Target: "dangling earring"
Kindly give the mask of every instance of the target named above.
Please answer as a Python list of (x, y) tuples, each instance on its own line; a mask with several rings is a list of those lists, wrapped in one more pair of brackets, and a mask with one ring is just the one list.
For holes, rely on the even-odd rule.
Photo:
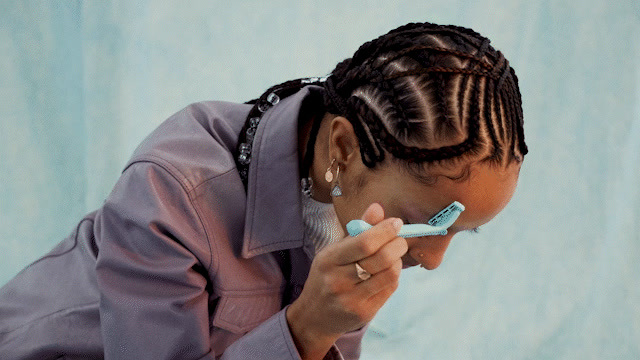
[(340, 168), (338, 164), (338, 166), (336, 176), (336, 183), (333, 188), (331, 192), (331, 195), (335, 197), (343, 196), (342, 195), (342, 191), (340, 186), (339, 185), (339, 174)]
[[(338, 164), (338, 166), (336, 176), (336, 183), (333, 187), (331, 192), (331, 196), (337, 197), (342, 195), (342, 191), (339, 185), (339, 172), (340, 168)], [(336, 160), (335, 157), (332, 161), (325, 174), (325, 180), (330, 184), (333, 180), (333, 174), (331, 169)]]
[(334, 157), (329, 167), (327, 169), (325, 175), (325, 180), (330, 183), (333, 181), (332, 167), (336, 160)]

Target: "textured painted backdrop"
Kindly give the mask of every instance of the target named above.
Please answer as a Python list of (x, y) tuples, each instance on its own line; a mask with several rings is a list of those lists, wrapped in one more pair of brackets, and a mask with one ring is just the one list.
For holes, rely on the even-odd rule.
[(453, 242), (443, 265), (435, 271), (407, 270), (396, 293), (373, 321), (364, 343), (364, 359), (640, 359), (640, 111), (640, 6), (637, 1), (573, 0), (543, 1), (512, 0), (348, 1), (146, 1), (0, 1), (0, 285), (67, 235), (82, 215), (101, 205), (135, 145), (165, 118), (191, 102), (207, 99), (243, 101), (258, 95), (271, 84), (297, 77), (325, 74), (363, 42), (411, 20), (467, 25), (487, 36), (507, 55), (519, 76), (524, 99), (525, 129), (531, 152), (526, 159), (518, 190), (510, 206), (478, 235), (460, 236)]

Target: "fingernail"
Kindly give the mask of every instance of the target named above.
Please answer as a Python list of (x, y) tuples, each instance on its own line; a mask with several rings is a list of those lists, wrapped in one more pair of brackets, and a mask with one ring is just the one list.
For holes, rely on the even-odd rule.
[(396, 231), (399, 231), (403, 225), (403, 221), (401, 219), (397, 218), (393, 220), (393, 225)]

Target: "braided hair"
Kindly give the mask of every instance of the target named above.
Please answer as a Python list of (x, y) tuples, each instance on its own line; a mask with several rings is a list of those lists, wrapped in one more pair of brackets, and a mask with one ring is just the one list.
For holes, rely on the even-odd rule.
[[(353, 126), (358, 139), (363, 164), (373, 169), (389, 154), (420, 179), (426, 180), (424, 168), (432, 164), (443, 164), (472, 159), (503, 167), (514, 161), (521, 162), (528, 150), (524, 140), (522, 103), (516, 74), (500, 51), (495, 50), (488, 39), (470, 29), (451, 25), (439, 25), (428, 23), (409, 23), (362, 45), (353, 56), (339, 63), (327, 78), (316, 82), (324, 87), (324, 104), (327, 112), (347, 118)], [(283, 83), (288, 91), (306, 84), (303, 80)], [(309, 143), (316, 142), (313, 133)], [(313, 151), (313, 143), (307, 149)]]

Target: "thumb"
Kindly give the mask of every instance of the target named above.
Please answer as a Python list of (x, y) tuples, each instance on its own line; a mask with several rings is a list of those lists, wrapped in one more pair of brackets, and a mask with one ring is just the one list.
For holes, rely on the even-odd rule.
[(362, 219), (363, 220), (371, 225), (375, 225), (384, 219), (384, 211), (381, 205), (377, 203), (372, 203), (363, 214)]

